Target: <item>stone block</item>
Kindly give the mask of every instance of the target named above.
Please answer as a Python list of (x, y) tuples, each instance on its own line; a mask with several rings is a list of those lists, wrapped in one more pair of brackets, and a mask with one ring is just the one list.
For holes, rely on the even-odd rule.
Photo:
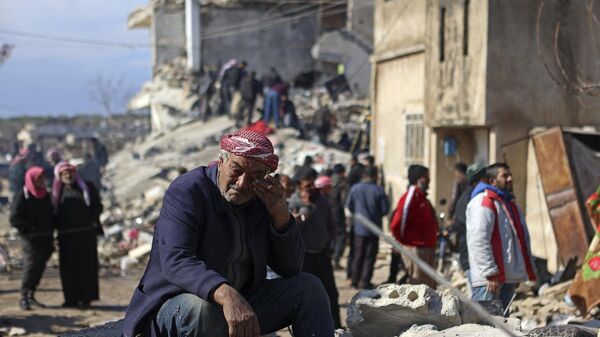
[(354, 337), (387, 337), (399, 335), (414, 325), (420, 325), (431, 324), (441, 329), (445, 329), (461, 324), (460, 309), (460, 304), (457, 298), (448, 292), (441, 295), (426, 285), (400, 285), (390, 284), (381, 286), (373, 290), (364, 290), (356, 294), (353, 298), (348, 309), (347, 325)]

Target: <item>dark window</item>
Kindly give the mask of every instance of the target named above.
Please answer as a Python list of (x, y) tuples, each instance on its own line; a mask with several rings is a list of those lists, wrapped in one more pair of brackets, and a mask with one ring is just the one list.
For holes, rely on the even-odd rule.
[(470, 2), (469, 0), (465, 0), (464, 3), (464, 8), (463, 29), (463, 55), (468, 55), (468, 46), (469, 18), (469, 12)]
[(440, 62), (444, 62), (445, 58), (445, 24), (446, 8), (442, 7), (440, 11), (440, 16), (439, 37), (439, 46), (440, 58)]

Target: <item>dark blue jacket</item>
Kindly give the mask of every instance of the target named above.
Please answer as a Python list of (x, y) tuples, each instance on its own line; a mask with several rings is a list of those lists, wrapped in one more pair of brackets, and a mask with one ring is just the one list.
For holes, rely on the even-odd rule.
[[(372, 182), (362, 181), (352, 186), (347, 199), (345, 207), (350, 210), (353, 214), (361, 214), (366, 217), (381, 228), (382, 224), (382, 218), (389, 212), (390, 206), (388, 197), (387, 197), (383, 188)], [(357, 219), (353, 219), (353, 224), (354, 234), (360, 236), (376, 236), (361, 223)]]
[[(224, 277), (228, 253), (232, 242), (228, 214), (228, 205), (218, 189), (217, 180), (217, 165), (209, 167), (200, 167), (180, 176), (171, 184), (164, 197), (161, 212), (155, 230), (150, 258), (145, 272), (134, 293), (126, 313), (123, 331), (124, 336), (130, 337), (140, 333), (144, 336), (157, 336), (156, 328), (152, 322), (155, 315), (165, 301), (181, 293), (192, 293), (208, 301), (212, 301), (212, 292), (221, 284), (227, 282)], [(249, 227), (248, 242), (254, 267), (251, 289), (265, 280), (267, 263), (275, 272), (285, 277), (295, 275), (301, 271), (304, 257), (304, 245), (297, 225), (291, 216), (286, 231), (280, 234), (274, 230), (272, 220), (262, 202), (255, 198), (246, 223)]]

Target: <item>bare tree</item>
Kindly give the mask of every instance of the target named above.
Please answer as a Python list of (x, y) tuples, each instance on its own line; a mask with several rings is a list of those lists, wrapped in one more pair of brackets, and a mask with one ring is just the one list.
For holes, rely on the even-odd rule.
[[(542, 61), (545, 68), (549, 75), (555, 83), (565, 90), (591, 96), (600, 96), (600, 80), (586, 80), (586, 76), (583, 72), (580, 67), (576, 66), (577, 70), (569, 72), (565, 69), (564, 62), (559, 49), (559, 39), (561, 27), (564, 23), (559, 20), (554, 24), (553, 47), (554, 61), (559, 71), (558, 75), (552, 70), (543, 54), (540, 39), (540, 28), (545, 1), (540, 1), (536, 18), (536, 33), (538, 54)], [(586, 6), (588, 25), (593, 43), (596, 48), (596, 52), (600, 53), (600, 46), (596, 36), (596, 31), (600, 26), (600, 22), (594, 12), (594, 4), (595, 0), (586, 0)]]
[(109, 118), (115, 113), (121, 112), (125, 111), (125, 106), (134, 94), (134, 89), (131, 84), (127, 84), (123, 75), (116, 77), (108, 77), (98, 74), (93, 79), (88, 82), (88, 90), (91, 101), (98, 105)]

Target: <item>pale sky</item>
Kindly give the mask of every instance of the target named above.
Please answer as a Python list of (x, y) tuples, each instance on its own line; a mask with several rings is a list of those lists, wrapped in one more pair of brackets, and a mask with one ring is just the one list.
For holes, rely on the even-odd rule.
[[(127, 48), (121, 47), (110, 47), (53, 41), (54, 37), (88, 41), (93, 40), (128, 44), (145, 45), (149, 43), (148, 30), (127, 30), (127, 15), (137, 6), (146, 4), (149, 0), (0, 0), (0, 46), (4, 43), (16, 45), (9, 59), (0, 66), (0, 117), (6, 117), (22, 115), (70, 115), (100, 112), (101, 108), (91, 101), (89, 91), (89, 82), (100, 74), (106, 78), (120, 78), (137, 92), (143, 82), (151, 77), (150, 50), (144, 47)], [(9, 34), (5, 31), (37, 35), (43, 35), (45, 39), (18, 36)]]

